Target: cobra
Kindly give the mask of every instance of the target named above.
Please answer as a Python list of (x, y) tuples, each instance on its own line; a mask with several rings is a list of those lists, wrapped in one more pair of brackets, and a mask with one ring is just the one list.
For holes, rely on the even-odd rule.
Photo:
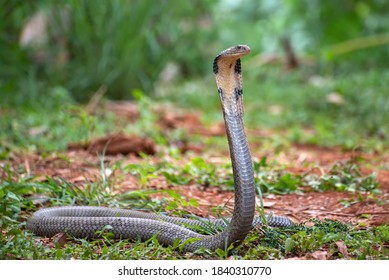
[[(222, 107), (230, 153), (234, 182), (234, 209), (231, 219), (214, 219), (210, 220), (202, 218), (194, 219), (180, 218), (132, 210), (100, 207), (77, 206), (44, 208), (34, 213), (29, 219), (26, 227), (37, 235), (50, 237), (58, 233), (65, 232), (74, 237), (93, 238), (97, 237), (96, 231), (100, 231), (108, 226), (116, 238), (125, 239), (136, 239), (147, 240), (155, 236), (161, 244), (172, 245), (177, 239), (181, 242), (183, 251), (194, 251), (202, 247), (209, 250), (226, 249), (231, 243), (243, 241), (250, 230), (256, 225), (261, 223), (261, 218), (254, 217), (255, 209), (255, 186), (253, 164), (244, 127), (243, 96), (242, 86), (241, 57), (245, 56), (250, 53), (250, 48), (245, 45), (237, 45), (223, 51), (216, 56), (213, 63), (213, 70)], [(205, 220), (225, 228), (220, 232), (213, 235), (204, 235), (193, 231), (191, 227), (204, 225)], [(271, 226), (284, 227), (294, 225), (287, 217), (272, 215), (267, 222)]]

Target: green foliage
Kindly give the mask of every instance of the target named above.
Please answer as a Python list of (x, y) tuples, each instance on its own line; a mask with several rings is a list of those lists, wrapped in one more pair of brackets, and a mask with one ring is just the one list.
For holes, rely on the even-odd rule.
[[(107, 87), (107, 95), (113, 98), (131, 98), (132, 89), (140, 88), (148, 95), (152, 94), (154, 87), (160, 80), (162, 71), (169, 62), (178, 66), (178, 76), (199, 75), (210, 72), (211, 67), (205, 62), (210, 61), (217, 51), (241, 41), (253, 46), (253, 53), (281, 52), (280, 41), (286, 34), (291, 37), (292, 43), (299, 53), (306, 52), (313, 54), (320, 59), (317, 63), (319, 72), (322, 60), (326, 62), (325, 68), (335, 74), (341, 68), (352, 69), (356, 65), (363, 71), (368, 68), (385, 66), (389, 57), (387, 50), (385, 36), (389, 31), (386, 24), (387, 3), (378, 0), (366, 2), (344, 1), (339, 5), (334, 1), (295, 1), (287, 0), (245, 1), (244, 5), (222, 1), (182, 1), (173, 5), (168, 1), (103, 1), (96, 3), (89, 1), (1, 1), (0, 15), (5, 19), (1, 27), (0, 43), (3, 47), (0, 52), (0, 59), (5, 66), (0, 71), (0, 89), (6, 100), (41, 99), (50, 95), (48, 88), (64, 87), (75, 100), (87, 101), (101, 86)], [(43, 35), (47, 37), (44, 42), (29, 48), (21, 48), (18, 41), (24, 25), (38, 10), (45, 15), (49, 26)], [(351, 46), (347, 54), (347, 41), (357, 39)], [(341, 48), (343, 56), (335, 57)], [(32, 86), (38, 89), (31, 93)]]
[[(385, 98), (388, 88), (383, 82), (388, 73), (379, 71), (361, 74), (340, 76), (336, 78), (326, 77), (312, 77), (303, 83), (300, 79), (307, 79), (299, 73), (295, 76), (283, 77), (278, 80), (264, 79), (261, 85), (261, 94), (264, 98), (259, 102), (254, 102), (252, 110), (262, 112), (260, 115), (248, 113), (248, 120), (256, 124), (266, 124), (277, 127), (294, 127), (301, 130), (301, 126), (314, 128), (314, 134), (304, 136), (304, 132), (293, 141), (305, 141), (326, 146), (343, 145), (348, 148), (352, 148), (359, 144), (365, 145), (366, 138), (384, 140), (387, 127), (383, 124), (389, 121), (381, 112), (389, 111), (389, 103)], [(331, 102), (330, 93), (336, 93), (343, 101), (336, 103)], [(279, 114), (272, 114), (268, 107), (277, 105), (281, 110)], [(247, 94), (246, 102), (250, 105), (251, 98), (256, 99), (254, 95)], [(256, 90), (249, 84), (246, 92), (252, 93)]]
[(361, 38), (358, 43), (363, 51), (353, 52), (354, 49), (358, 49), (358, 45), (353, 49), (350, 49), (349, 53), (344, 52), (339, 54), (346, 54), (345, 57), (339, 57), (338, 60), (342, 58), (343, 66), (347, 61), (354, 65), (362, 66), (367, 64), (371, 67), (383, 66), (389, 58), (389, 54), (384, 43), (375, 47), (374, 52), (370, 49), (363, 49), (364, 41), (370, 40), (362, 38), (376, 34), (388, 34), (389, 30), (386, 24), (388, 2), (376, 0), (370, 1), (356, 1), (348, 0), (340, 3), (334, 0), (328, 1), (284, 1), (288, 4), (289, 12), (292, 16), (290, 20), (292, 24), (296, 25), (300, 24), (302, 31), (309, 40), (308, 49), (312, 52), (318, 50), (322, 50), (327, 59), (336, 59), (337, 49), (336, 44), (347, 41), (352, 39)]
[(16, 222), (19, 215), (21, 211), (20, 207), (23, 200), (20, 194), (17, 193), (21, 188), (15, 190), (13, 187), (13, 184), (4, 182), (0, 187), (0, 197), (1, 203), (0, 207), (1, 221), (1, 227), (5, 228), (8, 224)]
[[(174, 185), (181, 185), (190, 183), (190, 182), (205, 186), (222, 186), (233, 187), (233, 179), (230, 175), (226, 175), (219, 173), (216, 164), (206, 162), (203, 158), (194, 157), (187, 163), (182, 167), (173, 166), (168, 164), (164, 166), (162, 173), (169, 184)], [(229, 171), (231, 167), (229, 164), (223, 167), (228, 169)]]
[(262, 158), (260, 162), (254, 162), (254, 167), (256, 183), (261, 189), (263, 193), (285, 194), (290, 193), (301, 193), (308, 188), (308, 190), (319, 191), (341, 191), (377, 194), (381, 193), (375, 172), (366, 176), (362, 174), (360, 165), (352, 161), (349, 161), (345, 163), (335, 163), (329, 171), (325, 171), (321, 169), (321, 174), (319, 175), (313, 172), (307, 172), (306, 174), (296, 175), (285, 171), (276, 167), (269, 167), (266, 162), (266, 158)]
[(382, 226), (374, 230), (370, 230), (362, 231), (340, 223), (335, 221), (327, 220), (322, 221), (316, 220), (312, 220), (316, 223), (314, 227), (310, 227), (300, 230), (295, 234), (292, 237), (302, 252), (318, 250), (324, 246), (329, 248), (330, 257), (333, 256), (339, 255), (340, 253), (334, 243), (342, 240), (347, 247), (352, 258), (359, 259), (373, 259), (379, 255), (384, 256), (388, 253), (386, 249), (380, 252), (387, 240), (379, 236), (382, 234), (387, 234), (388, 230), (387, 226)]
[[(386, 23), (388, 5), (386, 1), (375, 0), (369, 1), (356, 1), (350, 0), (339, 2), (335, 0), (323, 1), (313, 0), (268, 0), (258, 1), (245, 1), (243, 6), (237, 2), (224, 3), (220, 2), (215, 15), (216, 21), (220, 30), (220, 40), (226, 45), (232, 44), (242, 38), (250, 45), (261, 52), (281, 52), (281, 40), (286, 37), (290, 39), (293, 47), (298, 54), (307, 53), (313, 55), (320, 60), (318, 66), (330, 71), (348, 70), (355, 71), (355, 66), (359, 69), (378, 67), (384, 68), (389, 58), (389, 53), (387, 49), (389, 29)], [(239, 33), (234, 31), (239, 29)]]
[(169, 201), (165, 209), (168, 211), (172, 211), (177, 213), (181, 211), (176, 211), (179, 209), (191, 206), (193, 207), (197, 207), (198, 205), (198, 203), (196, 199), (194, 198), (190, 198), (188, 202), (185, 198), (184, 200), (181, 195), (174, 191), (168, 190), (167, 193), (174, 199)]
[[(0, 70), (0, 85), (3, 91), (18, 91), (19, 98), (31, 97), (28, 89), (20, 89), (26, 81), (26, 74), (33, 76), (35, 83), (39, 83), (46, 87), (61, 86), (70, 91), (75, 100), (86, 101), (102, 86), (107, 87), (107, 94), (112, 98), (131, 98), (132, 89), (140, 88), (149, 94), (167, 62), (174, 60), (181, 64), (183, 73), (198, 73), (204, 71), (204, 66), (199, 59), (203, 54), (202, 47), (206, 40), (211, 37), (214, 31), (196, 27), (203, 18), (207, 18), (212, 1), (192, 2), (180, 2), (173, 5), (167, 1), (104, 1), (97, 3), (89, 1), (53, 1), (41, 0), (33, 3), (22, 1), (16, 4), (5, 1), (0, 2), (2, 17), (7, 19), (2, 27), (0, 41), (5, 46), (0, 53), (1, 61), (7, 62), (8, 68)], [(47, 21), (47, 28), (35, 37), (47, 37), (44, 41), (23, 50), (18, 44), (18, 38), (24, 24), (39, 11)], [(39, 97), (47, 95), (46, 91), (41, 91)], [(198, 51), (188, 52), (188, 48), (194, 48)]]
[(361, 172), (360, 167), (356, 164), (350, 161), (344, 164), (340, 163), (335, 164), (327, 174), (323, 174), (320, 176), (313, 174), (306, 175), (303, 179), (304, 182), (315, 190), (326, 191), (330, 190), (354, 192), (358, 191), (363, 192), (367, 192), (380, 193), (379, 186), (375, 172), (365, 177)]
[[(327, 252), (327, 259), (336, 259), (340, 258), (357, 259), (386, 259), (389, 252), (387, 248), (388, 239), (385, 236), (389, 233), (389, 228), (385, 225), (377, 227), (373, 229), (361, 230), (339, 222), (327, 219), (322, 221), (317, 219), (312, 219), (314, 226), (307, 226), (302, 224), (286, 229), (281, 229), (264, 227), (258, 236), (258, 232), (252, 233), (246, 239), (244, 246), (251, 244), (244, 257), (246, 259), (282, 259), (288, 257), (308, 256), (318, 250)], [(337, 242), (342, 242), (347, 249), (348, 254), (346, 257), (339, 249)], [(255, 248), (251, 246), (257, 244)]]
[[(73, 62), (63, 77), (71, 90), (82, 93), (82, 98), (86, 100), (85, 90), (96, 90), (102, 85), (107, 85), (112, 97), (121, 97), (128, 96), (128, 90), (135, 86), (150, 90), (153, 81), (161, 70), (167, 58), (158, 40), (161, 31), (151, 27), (153, 21), (161, 21), (160, 15), (166, 14), (166, 4), (161, 7), (152, 4), (148, 1), (133, 1), (126, 5), (121, 1), (105, 1), (98, 4), (87, 1), (72, 1), (69, 3), (72, 20), (72, 26), (68, 35), (71, 54)], [(137, 50), (142, 50), (142, 54)]]
[(189, 178), (193, 178), (197, 184), (206, 185), (216, 185), (219, 183), (214, 180), (218, 178), (215, 176), (216, 172), (216, 166), (213, 164), (206, 163), (204, 159), (202, 158), (192, 158), (190, 162), (184, 166), (182, 172), (185, 174), (187, 174)]
[(141, 164), (128, 164), (124, 169), (125, 172), (128, 172), (134, 175), (137, 175), (139, 180), (140, 186), (140, 187), (144, 187), (148, 184), (150, 179), (155, 178), (157, 177), (156, 170), (157, 172), (157, 167), (149, 163), (143, 163)]
[[(231, 255), (235, 258), (254, 259), (279, 259), (310, 254), (318, 250), (327, 250), (327, 258), (374, 259), (384, 259), (388, 256), (389, 228), (385, 226), (362, 229), (335, 221), (325, 220), (312, 220), (314, 226), (298, 225), (291, 228), (277, 229), (264, 226), (258, 231), (253, 231), (242, 244), (212, 252), (202, 249), (195, 253), (183, 255), (180, 251), (184, 244), (177, 241), (172, 246), (162, 247), (154, 236), (146, 242), (135, 241), (113, 240), (108, 227), (100, 232), (101, 238), (97, 240), (73, 239), (63, 246), (54, 240), (54, 247), (49, 247), (38, 241), (23, 229), (25, 219), (36, 207), (30, 194), (38, 194), (46, 199), (49, 205), (108, 205), (112, 207), (148, 208), (157, 211), (164, 209), (169, 210), (180, 216), (186, 214), (185, 207), (196, 207), (197, 203), (194, 199), (186, 200), (175, 191), (167, 191), (171, 198), (167, 203), (158, 204), (147, 199), (148, 190), (116, 194), (112, 191), (113, 183), (110, 176), (102, 176), (102, 180), (79, 187), (60, 178), (47, 178), (45, 182), (36, 182), (33, 177), (24, 176), (26, 170), (3, 164), (3, 171), (0, 183), (0, 200), (1, 228), (6, 233), (0, 236), (0, 259), (7, 259), (164, 259), (187, 258), (211, 258), (224, 259)], [(378, 185), (374, 180), (361, 175), (359, 166), (354, 163), (336, 164), (328, 173), (350, 188), (337, 188), (336, 184), (329, 185), (327, 173), (317, 178), (326, 190), (376, 192)], [(254, 164), (257, 176), (266, 181), (268, 188), (265, 192), (285, 193), (303, 190), (300, 183), (311, 180), (306, 176), (294, 176), (286, 172), (282, 172), (267, 162), (266, 157)], [(210, 181), (205, 172), (215, 170), (215, 173), (225, 173), (227, 166), (216, 167), (196, 158), (186, 166), (179, 168), (160, 161), (157, 166), (176, 174), (185, 174), (181, 171), (194, 168), (194, 172), (205, 184)], [(150, 170), (145, 175), (145, 186), (149, 185), (148, 176), (161, 176), (157, 169), (150, 169), (152, 165), (146, 161), (143, 166), (117, 164), (108, 167), (104, 165), (105, 160), (101, 157), (100, 166), (102, 174), (109, 168), (114, 171), (119, 168), (126, 170), (135, 170), (135, 174), (141, 170)], [(348, 250), (348, 256), (343, 256), (335, 242), (342, 241)], [(216, 229), (205, 225), (199, 231), (203, 233), (214, 233)], [(215, 176), (210, 173), (208, 177)]]
[(154, 139), (157, 143), (166, 144), (161, 128), (157, 125), (158, 117), (154, 109), (155, 104), (151, 101), (153, 100), (147, 96), (139, 89), (135, 89), (132, 93), (133, 97), (137, 103), (139, 115), (139, 118), (133, 123), (131, 123), (126, 126), (126, 130), (130, 134), (135, 134), (146, 137), (150, 137)]
[[(323, 146), (340, 146), (350, 149), (358, 147), (368, 151), (374, 149), (381, 150), (388, 142), (388, 132), (386, 123), (389, 123), (389, 115), (382, 112), (389, 112), (389, 103), (387, 99), (388, 85), (385, 81), (389, 78), (389, 72), (384, 70), (378, 70), (356, 73), (340, 74), (336, 76), (322, 76), (312, 75), (303, 70), (283, 75), (273, 68), (262, 68), (255, 65), (255, 60), (247, 60), (244, 69), (244, 86), (245, 118), (247, 126), (251, 128), (271, 129), (275, 133), (270, 140), (266, 137), (252, 137), (251, 141), (263, 143), (269, 142), (273, 145), (284, 144), (289, 142), (308, 143)], [(193, 80), (164, 89), (165, 95), (163, 100), (167, 99), (182, 107), (192, 110), (197, 109), (202, 111), (201, 117), (210, 124), (223, 119), (220, 113), (220, 101), (217, 94), (214, 80), (210, 77), (204, 80)], [(332, 94), (341, 101), (337, 103), (331, 100)]]
[(256, 184), (261, 190), (265, 194), (271, 193), (278, 194), (284, 194), (288, 193), (301, 192), (301, 186), (302, 188), (301, 179), (299, 176), (288, 173), (269, 167), (266, 161), (265, 156), (258, 162), (254, 162), (254, 171)]
[(108, 114), (104, 119), (104, 125), (98, 125), (100, 116), (93, 116), (87, 113), (84, 108), (73, 105), (69, 100), (68, 92), (62, 88), (54, 88), (50, 93), (51, 96), (45, 100), (46, 102), (38, 104), (40, 100), (35, 100), (26, 103), (21, 106), (7, 108), (7, 113), (0, 120), (0, 138), (4, 144), (1, 149), (8, 149), (15, 150), (24, 148), (25, 149), (45, 151), (56, 150), (65, 148), (69, 142), (78, 142), (85, 143), (91, 140), (92, 136), (108, 133), (114, 127)]

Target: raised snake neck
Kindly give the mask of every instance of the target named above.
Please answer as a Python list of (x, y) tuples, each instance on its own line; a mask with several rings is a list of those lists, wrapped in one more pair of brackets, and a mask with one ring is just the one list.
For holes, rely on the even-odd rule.
[[(226, 224), (224, 220), (209, 220), (218, 225), (224, 225), (224, 230), (214, 235), (201, 235), (187, 227), (206, 224), (206, 219), (192, 219), (178, 218), (143, 212), (114, 208), (79, 206), (44, 208), (34, 213), (29, 219), (26, 227), (38, 235), (50, 237), (58, 233), (65, 232), (75, 237), (96, 238), (96, 232), (104, 229), (107, 225), (111, 226), (110, 231), (114, 234), (115, 238), (147, 240), (155, 236), (161, 244), (172, 245), (178, 238), (183, 245), (183, 251), (194, 251), (202, 247), (210, 250), (225, 249), (232, 243), (242, 241), (253, 226), (262, 222), (259, 218), (254, 218), (255, 206), (255, 187), (253, 166), (248, 144), (244, 129), (243, 115), (242, 80), (240, 58), (250, 53), (250, 48), (245, 45), (238, 45), (222, 51), (214, 60), (213, 69), (223, 111), (232, 165), (235, 188), (235, 204), (232, 217)], [(294, 224), (286, 217), (273, 215), (267, 223), (272, 226), (290, 226)]]

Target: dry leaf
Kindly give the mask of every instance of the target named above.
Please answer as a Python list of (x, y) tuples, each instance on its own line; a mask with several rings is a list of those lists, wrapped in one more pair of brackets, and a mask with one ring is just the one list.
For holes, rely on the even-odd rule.
[(327, 252), (325, 251), (316, 251), (310, 255), (312, 256), (312, 257), (317, 260), (326, 260), (327, 258), (326, 259), (327, 255)]
[(334, 244), (336, 244), (338, 248), (340, 253), (342, 253), (342, 255), (346, 258), (348, 258), (348, 252), (347, 247), (344, 243), (343, 241), (338, 241)]
[(32, 194), (30, 198), (32, 202), (34, 205), (38, 205), (43, 204), (49, 201), (50, 198), (48, 196), (41, 194)]
[(53, 240), (57, 241), (62, 249), (66, 244), (68, 242), (67, 237), (65, 233), (60, 233), (56, 234), (53, 238)]

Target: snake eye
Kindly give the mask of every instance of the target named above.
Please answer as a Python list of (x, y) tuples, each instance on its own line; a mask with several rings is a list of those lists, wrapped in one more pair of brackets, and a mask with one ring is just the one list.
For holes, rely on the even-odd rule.
[(248, 53), (250, 52), (250, 48), (248, 46), (244, 45), (237, 45), (236, 47), (235, 45), (234, 51), (238, 53)]

